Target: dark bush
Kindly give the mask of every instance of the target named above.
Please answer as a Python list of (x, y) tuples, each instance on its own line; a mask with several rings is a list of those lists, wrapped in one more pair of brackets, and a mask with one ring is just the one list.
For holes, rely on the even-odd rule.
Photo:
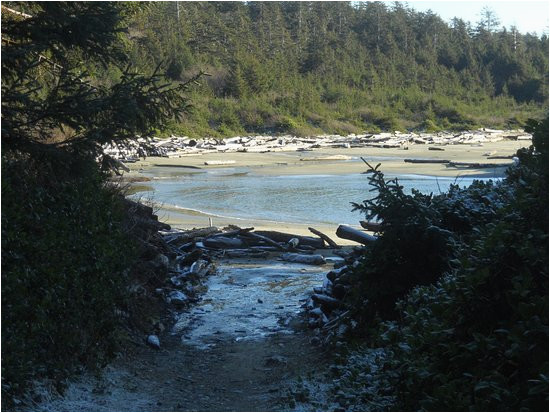
[[(534, 132), (533, 147), (518, 152), (519, 166), (510, 168), (504, 181), (497, 185), (477, 183), (461, 191), (454, 187), (446, 194), (432, 198), (415, 194), (410, 197), (403, 196), (397, 185), (379, 182), (378, 189), (382, 194), (364, 208), (384, 218), (383, 233), (377, 244), (385, 246), (385, 250), (370, 249), (364, 258), (362, 270), (361, 298), (367, 298), (367, 308), (381, 301), (384, 308), (392, 308), (390, 301), (397, 285), (401, 293), (410, 287), (410, 293), (397, 303), (394, 321), (383, 322), (379, 337), (389, 355), (385, 369), (379, 378), (393, 383), (396, 399), (395, 409), (410, 411), (418, 410), (465, 411), (547, 411), (548, 405), (548, 120), (541, 122), (529, 121), (528, 130)], [(434, 272), (419, 276), (420, 267), (408, 250), (419, 254), (428, 249), (446, 258), (455, 257), (444, 275), (445, 268), (427, 260), (425, 267)], [(439, 223), (453, 234), (441, 238), (442, 244), (437, 246), (425, 235), (427, 222)], [(421, 235), (408, 237), (405, 230), (397, 231), (391, 228), (399, 222), (404, 229), (412, 222), (421, 223), (415, 230)], [(401, 261), (375, 257), (374, 253), (386, 252), (405, 259)], [(450, 255), (444, 242), (451, 239), (459, 248)], [(440, 278), (436, 282), (411, 288), (411, 283), (423, 284)], [(404, 206), (398, 208), (398, 197)]]
[(404, 297), (415, 286), (434, 283), (448, 270), (464, 244), (468, 243), (475, 236), (472, 232), (474, 227), (494, 219), (496, 209), (504, 204), (510, 195), (509, 191), (497, 183), (476, 181), (468, 188), (461, 188), (457, 185), (452, 185), (449, 191), (438, 195), (424, 194), (414, 190), (411, 195), (405, 194), (397, 179), (385, 180), (383, 174), (376, 168), (371, 168), (369, 182), (378, 195), (360, 204), (354, 204), (354, 208), (363, 211), (369, 220), (376, 219), (381, 221), (381, 237), (367, 249), (361, 262), (354, 275), (357, 280), (357, 299), (363, 309), (364, 321), (371, 320), (375, 314), (389, 319), (395, 316), (395, 304), (397, 300)]
[(2, 160), (2, 401), (9, 404), (12, 397), (24, 391), (28, 382), (35, 377), (47, 377), (54, 380), (66, 377), (76, 365), (98, 366), (114, 352), (118, 318), (116, 311), (124, 306), (126, 282), (124, 269), (129, 265), (132, 254), (131, 244), (122, 229), (123, 210), (118, 193), (106, 186), (93, 160), (67, 158), (65, 163), (48, 161), (46, 155), (40, 159), (18, 158), (13, 155)]

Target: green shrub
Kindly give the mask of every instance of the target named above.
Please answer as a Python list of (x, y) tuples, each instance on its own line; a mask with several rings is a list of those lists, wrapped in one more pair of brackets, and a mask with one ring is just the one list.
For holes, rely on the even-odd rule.
[(357, 112), (362, 122), (368, 124), (372, 124), (384, 131), (389, 131), (402, 130), (402, 122), (398, 119), (386, 109), (372, 108), (374, 109), (364, 109)]
[(426, 132), (437, 132), (441, 130), (442, 129), (438, 126), (436, 124), (433, 120), (429, 119), (427, 119), (423, 122), (422, 127)]
[(64, 379), (77, 365), (97, 366), (113, 354), (118, 320), (117, 311), (124, 307), (125, 271), (131, 259), (131, 246), (121, 227), (123, 212), (118, 193), (107, 187), (93, 162), (85, 159), (66, 159), (62, 166), (60, 161), (49, 162), (45, 156), (38, 160), (12, 158), (2, 158), (2, 400), (9, 405), (10, 399), (24, 391), (29, 380), (38, 377), (46, 377), (56, 380)]
[[(505, 410), (517, 411), (528, 410), (542, 411), (548, 409), (548, 231), (530, 216), (534, 213), (547, 220), (548, 208), (538, 209), (535, 201), (527, 209), (521, 206), (522, 199), (500, 210), (500, 219), (476, 230), (479, 240), (461, 254), (460, 268), (434, 286), (417, 288), (398, 306), (401, 317), (400, 325), (390, 324), (385, 335), (393, 346), (394, 354), (392, 368), (399, 373), (395, 382), (400, 408), (406, 410), (445, 410), (482, 411)], [(534, 188), (531, 182), (524, 187)]]
[[(371, 324), (375, 315), (391, 315), (394, 320), (381, 323), (378, 345), (384, 345), (388, 355), (385, 368), (377, 379), (391, 382), (397, 399), (393, 409), (410, 411), (419, 410), (465, 411), (522, 410), (547, 411), (548, 405), (548, 120), (541, 122), (530, 121), (526, 129), (534, 132), (533, 147), (518, 151), (520, 166), (508, 169), (506, 180), (498, 184), (476, 182), (465, 190), (453, 185), (449, 192), (433, 197), (414, 193), (410, 196), (404, 196), (396, 181), (385, 182), (376, 170), (372, 179), (379, 193), (378, 197), (357, 207), (367, 212), (369, 217), (377, 216), (383, 219), (382, 236), (368, 250), (355, 275), (359, 278), (356, 302), (362, 303), (362, 322)], [(428, 237), (430, 227), (438, 236)], [(402, 300), (392, 301), (401, 294)]]

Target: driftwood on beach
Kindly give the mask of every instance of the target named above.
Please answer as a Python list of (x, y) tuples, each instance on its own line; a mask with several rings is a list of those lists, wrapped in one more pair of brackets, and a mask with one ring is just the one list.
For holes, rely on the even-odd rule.
[(490, 168), (509, 167), (515, 164), (513, 163), (483, 163), (463, 162), (449, 162), (446, 167), (465, 168)]
[(365, 233), (361, 231), (345, 225), (340, 225), (336, 231), (336, 235), (341, 238), (350, 240), (366, 245), (376, 241), (377, 237)]
[(426, 164), (445, 164), (450, 162), (450, 160), (429, 159), (404, 159), (404, 162), (407, 163)]
[(299, 245), (307, 245), (312, 247), (322, 249), (325, 245), (323, 239), (312, 237), (307, 236), (303, 236), (287, 233), (276, 231), (255, 231), (255, 234), (262, 235), (276, 242), (283, 243), (288, 243), (291, 239), (296, 238), (299, 240)]
[(286, 253), (281, 255), (281, 259), (284, 261), (298, 263), (314, 265), (322, 265), (326, 263), (326, 261), (323, 256), (319, 255), (308, 255), (292, 253)]
[(369, 231), (375, 232), (379, 232), (381, 229), (381, 223), (369, 221), (360, 221), (360, 225), (365, 229)]
[[(134, 140), (129, 140), (123, 144), (104, 144), (103, 149), (104, 153), (123, 162), (133, 162), (143, 157), (154, 156), (172, 158), (177, 158), (215, 153), (234, 153), (245, 152), (252, 153), (309, 151), (326, 148), (386, 148), (407, 149), (413, 145), (432, 145), (427, 150), (443, 150), (439, 146), (464, 144), (469, 145), (475, 145), (506, 140), (530, 140), (532, 136), (521, 130), (512, 131), (481, 129), (476, 131), (425, 133), (403, 133), (399, 132), (374, 134), (368, 133), (343, 136), (337, 135), (324, 135), (309, 137), (302, 137), (286, 135), (280, 136), (239, 136), (222, 140), (213, 138), (192, 139), (185, 136), (179, 137), (175, 136), (165, 139), (154, 137), (141, 137)], [(349, 159), (345, 154), (301, 158), (302, 161), (343, 161)], [(224, 159), (218, 160), (206, 160), (207, 165), (223, 165), (230, 161)]]
[(338, 249), (341, 247), (337, 244), (329, 237), (325, 234), (311, 227), (308, 227), (308, 230), (314, 234), (318, 236), (326, 242), (330, 247)]
[(340, 248), (331, 238), (311, 227), (312, 233), (321, 234), (319, 238), (274, 231), (254, 231), (254, 227), (242, 228), (232, 225), (221, 229), (210, 227), (195, 229), (185, 231), (179, 230), (171, 230), (163, 233), (164, 239), (180, 251), (187, 251), (189, 256), (194, 261), (200, 257), (201, 252), (209, 251), (209, 254), (221, 254), (234, 257), (265, 257), (269, 254), (283, 252), (282, 259), (286, 261), (295, 262), (312, 265), (320, 265), (326, 263), (323, 256), (313, 253), (316, 249), (326, 248), (325, 240), (334, 248)]

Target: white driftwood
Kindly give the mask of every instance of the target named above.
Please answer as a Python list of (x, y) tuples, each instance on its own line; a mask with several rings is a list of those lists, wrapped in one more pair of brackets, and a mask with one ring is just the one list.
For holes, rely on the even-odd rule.
[(237, 162), (234, 160), (213, 160), (211, 161), (205, 161), (204, 164), (209, 166), (218, 165), (229, 165), (234, 164)]
[(322, 255), (310, 255), (291, 253), (286, 253), (281, 255), (282, 260), (290, 262), (307, 264), (312, 265), (321, 265), (326, 263), (326, 261)]
[(359, 230), (344, 225), (340, 225), (336, 231), (336, 235), (340, 238), (351, 240), (365, 245), (369, 244), (377, 240), (377, 237), (367, 234)]
[(319, 231), (314, 228), (310, 227), (308, 227), (308, 229), (309, 231), (323, 239), (323, 240), (327, 242), (327, 244), (333, 248), (340, 249), (338, 248), (342, 248), (337, 244), (329, 237), (325, 234)]

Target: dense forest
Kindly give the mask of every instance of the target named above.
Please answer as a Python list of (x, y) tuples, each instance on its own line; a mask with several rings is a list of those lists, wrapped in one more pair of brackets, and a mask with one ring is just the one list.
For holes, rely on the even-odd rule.
[[(289, 133), (303, 135), (327, 132), (350, 133), (366, 131), (418, 129), (432, 131), (443, 129), (466, 129), (482, 126), (519, 127), (530, 116), (543, 113), (548, 106), (548, 37), (521, 33), (514, 27), (506, 28), (499, 26), (498, 16), (490, 9), (480, 10), (480, 21), (473, 25), (457, 18), (448, 23), (432, 12), (416, 12), (404, 2), (394, 2), (391, 6), (378, 2), (151, 2), (131, 5), (128, 10), (127, 31), (123, 36), (129, 64), (143, 73), (157, 66), (174, 83), (185, 81), (202, 72), (207, 73), (190, 93), (193, 106), (187, 119), (170, 122), (156, 134), (224, 137), (244, 133)], [(82, 68), (106, 86), (116, 83), (126, 68), (123, 64), (106, 67), (99, 61), (86, 60)], [(32, 5), (22, 2), (18, 9), (32, 11)]]
[(418, 129), (468, 129), (477, 126), (519, 127), (529, 115), (544, 113), (548, 100), (548, 37), (519, 33), (517, 29), (500, 27), (497, 15), (489, 9), (480, 10), (480, 21), (473, 25), (457, 18), (447, 23), (434, 13), (415, 11), (404, 2), (394, 2), (390, 7), (381, 2), (178, 2), (153, 3), (140, 11), (130, 23), (128, 44), (131, 62), (144, 69), (161, 65), (173, 81), (187, 79), (202, 70), (208, 73), (191, 95), (194, 109), (186, 121), (172, 124), (164, 132), (177, 134), (226, 136), (247, 132), (309, 134), (325, 132), (350, 133), (364, 131)]

